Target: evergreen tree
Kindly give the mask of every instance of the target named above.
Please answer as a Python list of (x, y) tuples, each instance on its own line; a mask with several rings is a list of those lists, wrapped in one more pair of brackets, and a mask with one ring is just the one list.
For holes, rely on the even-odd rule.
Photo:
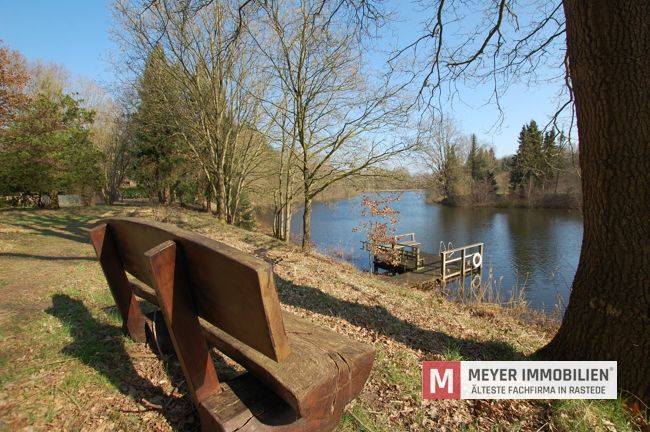
[(470, 148), (467, 161), (467, 169), (470, 179), (472, 201), (475, 203), (484, 203), (491, 200), (496, 193), (496, 174), (497, 164), (493, 149), (484, 147), (479, 145), (476, 135), (472, 134), (470, 137)]
[(89, 127), (93, 119), (93, 112), (80, 107), (79, 102), (69, 95), (61, 94), (49, 96), (42, 93), (36, 95), (24, 111), (0, 133), (0, 147), (3, 151), (3, 156), (0, 160), (0, 194), (12, 195), (19, 194), (51, 195), (55, 207), (57, 193), (61, 191), (80, 193), (87, 204), (101, 181), (99, 166), (102, 155), (90, 142)]
[(241, 201), (238, 211), (237, 224), (239, 226), (249, 230), (254, 230), (256, 226), (255, 215), (254, 207), (250, 200), (249, 196), (246, 194), (242, 194)]
[(179, 158), (177, 130), (174, 126), (173, 111), (176, 93), (174, 85), (170, 77), (170, 66), (167, 61), (162, 47), (158, 44), (152, 51), (146, 61), (138, 93), (140, 100), (139, 108), (133, 118), (134, 138), (131, 150), (133, 158), (133, 165), (131, 169), (131, 175), (147, 192), (151, 198), (168, 205), (174, 195), (172, 191), (175, 181), (175, 168), (179, 162)]
[(482, 150), (478, 143), (477, 137), (475, 134), (471, 134), (470, 139), (470, 151), (468, 157), (468, 167), (472, 181), (480, 181), (484, 178), (485, 162), (482, 156)]
[(456, 145), (450, 145), (446, 152), (447, 156), (443, 164), (443, 169), (439, 175), (439, 180), (446, 198), (447, 203), (451, 205), (459, 205), (464, 194), (463, 187), (463, 160), (459, 155)]
[(529, 124), (523, 126), (518, 139), (519, 146), (517, 152), (513, 158), (512, 163), (510, 180), (511, 188), (515, 191), (520, 189), (525, 190), (527, 198), (530, 200), (533, 186), (543, 181), (545, 164), (543, 153), (543, 133), (539, 130), (536, 121), (532, 120)]
[(490, 147), (486, 149), (482, 147), (480, 154), (480, 159), (484, 167), (481, 176), (483, 189), (486, 194), (492, 196), (496, 195), (497, 189), (497, 183), (496, 178), (498, 165), (494, 149)]
[(542, 147), (542, 152), (543, 164), (542, 169), (544, 177), (544, 186), (553, 181), (557, 184), (557, 181), (561, 167), (561, 150), (557, 142), (557, 134), (553, 131), (549, 131), (544, 134), (544, 137)]

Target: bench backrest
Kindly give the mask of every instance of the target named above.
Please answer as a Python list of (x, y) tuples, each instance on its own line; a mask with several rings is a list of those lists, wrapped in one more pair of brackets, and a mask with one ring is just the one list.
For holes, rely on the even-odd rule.
[(178, 228), (172, 225), (145, 221), (134, 218), (114, 218), (102, 221), (107, 225), (124, 270), (145, 284), (153, 287), (154, 281), (145, 252), (169, 240), (174, 241), (181, 252), (183, 266), (198, 316), (244, 343), (274, 360), (281, 361), (289, 355), (289, 349), (273, 275), (272, 266), (264, 261), (216, 241)]

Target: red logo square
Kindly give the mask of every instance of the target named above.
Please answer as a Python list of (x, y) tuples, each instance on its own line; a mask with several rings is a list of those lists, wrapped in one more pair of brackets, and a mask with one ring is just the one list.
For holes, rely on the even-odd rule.
[(460, 399), (460, 361), (424, 361), (422, 367), (422, 394), (424, 399)]

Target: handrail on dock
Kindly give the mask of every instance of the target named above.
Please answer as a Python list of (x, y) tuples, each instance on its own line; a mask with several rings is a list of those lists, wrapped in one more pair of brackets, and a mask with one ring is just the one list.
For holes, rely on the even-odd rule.
[[(362, 249), (372, 252), (373, 251), (373, 247), (384, 250), (397, 250), (399, 257), (399, 266), (406, 270), (416, 270), (422, 267), (424, 263), (420, 251), (420, 243), (416, 241), (415, 233), (406, 233), (392, 236), (394, 242), (382, 244), (378, 244), (367, 241), (362, 241)], [(400, 240), (406, 238), (411, 240)], [(377, 262), (376, 256), (374, 261)]]
[[(439, 252), (442, 265), (442, 281), (445, 282), (449, 279), (455, 277), (464, 276), (469, 273), (480, 270), (482, 267), (482, 260), (484, 248), (484, 243), (477, 243), (469, 245)], [(454, 264), (460, 262), (460, 265), (458, 269), (450, 269), (450, 264)], [(460, 252), (460, 256), (453, 258), (452, 257), (456, 252)]]
[[(408, 233), (393, 236), (388, 242), (380, 244), (365, 240), (361, 241), (363, 249), (373, 253), (374, 272), (379, 268), (402, 272), (430, 272), (435, 271), (440, 280), (444, 283), (453, 278), (462, 277), (482, 269), (482, 263), (484, 248), (484, 243), (476, 243), (457, 248), (442, 249), (439, 253), (439, 262), (435, 255), (420, 251), (420, 243), (416, 241), (415, 233)], [(397, 254), (398, 262), (394, 263), (382, 258), (377, 251), (391, 251)]]
[(397, 244), (403, 243), (400, 240), (403, 238), (410, 237), (410, 242), (416, 242), (415, 235), (415, 233), (408, 233), (404, 234), (401, 234), (393, 236)]

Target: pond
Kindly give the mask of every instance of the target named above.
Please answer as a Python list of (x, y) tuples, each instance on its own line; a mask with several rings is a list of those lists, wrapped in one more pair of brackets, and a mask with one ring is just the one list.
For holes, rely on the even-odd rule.
[[(454, 208), (436, 204), (426, 204), (423, 190), (402, 192), (399, 200), (390, 205), (400, 212), (397, 233), (414, 232), (423, 251), (439, 254), (440, 242), (458, 247), (482, 241), (485, 245), (482, 279), (486, 282), (491, 272), (492, 286), (503, 301), (521, 293), (533, 309), (550, 311), (558, 307), (562, 310), (568, 301), (570, 289), (577, 267), (582, 239), (582, 219), (579, 212), (570, 210), (469, 208)], [(313, 204), (312, 241), (319, 251), (341, 258), (364, 270), (368, 270), (370, 262), (367, 252), (361, 249), (361, 240), (365, 239), (366, 231), (355, 231), (367, 218), (361, 216), (363, 194), (351, 198)], [(301, 210), (293, 216), (292, 233), (300, 233), (302, 229)]]

